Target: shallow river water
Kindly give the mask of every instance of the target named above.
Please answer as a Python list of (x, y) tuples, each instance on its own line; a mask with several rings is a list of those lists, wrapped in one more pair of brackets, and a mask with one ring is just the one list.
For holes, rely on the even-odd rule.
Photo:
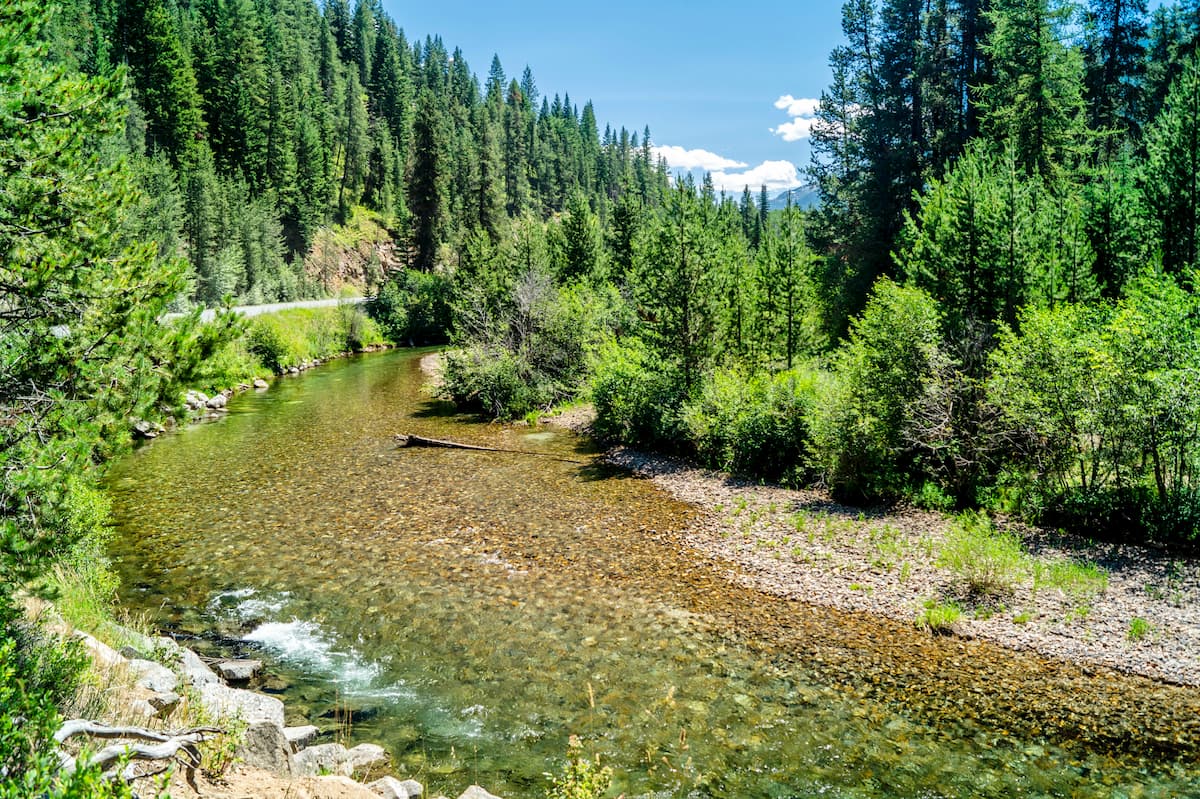
[[(296, 724), (312, 717), (332, 735), (383, 743), (401, 772), (453, 796), (474, 781), (510, 799), (542, 795), (573, 734), (615, 770), (614, 795), (669, 797), (1200, 797), (1200, 693), (1043, 660), (755, 593), (731, 579), (733, 567), (690, 550), (679, 535), (693, 512), (643, 481), (595, 463), (590, 443), (565, 431), (485, 425), (457, 415), (422, 391), (417, 352), (392, 352), (328, 365), (232, 401), (226, 418), (167, 436), (119, 463), (108, 481), (119, 532), (114, 546), (126, 604), (201, 649), (249, 654), (266, 660), (270, 675), (258, 688), (281, 693)], [(542, 452), (551, 457), (432, 449), (396, 449), (390, 437), (399, 432)]]

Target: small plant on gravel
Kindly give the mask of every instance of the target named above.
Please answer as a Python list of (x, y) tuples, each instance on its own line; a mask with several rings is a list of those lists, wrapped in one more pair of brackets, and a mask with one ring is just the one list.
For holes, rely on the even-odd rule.
[(962, 611), (959, 605), (953, 602), (941, 602), (931, 599), (925, 602), (922, 610), (918, 615), (915, 622), (918, 627), (936, 634), (944, 634), (950, 632), (955, 624), (961, 617)]
[(1066, 559), (1058, 559), (1047, 563), (1034, 561), (1034, 592), (1043, 587), (1056, 588), (1072, 599), (1081, 602), (1085, 602), (1105, 592), (1108, 586), (1109, 573), (1092, 562), (1081, 563)]
[(1032, 620), (1032, 613), (1029, 611), (1023, 611), (1017, 614), (1013, 618), (1013, 624), (1023, 625)]
[(898, 579), (901, 583), (906, 583), (910, 578), (912, 569), (911, 564), (907, 561), (901, 562)]
[(612, 772), (610, 768), (601, 766), (598, 755), (593, 761), (584, 754), (582, 744), (576, 736), (570, 736), (568, 748), (568, 761), (560, 775), (546, 774), (553, 784), (547, 795), (548, 799), (600, 799), (609, 789), (612, 779)]
[(1029, 570), (1029, 558), (1015, 534), (997, 529), (991, 519), (984, 513), (967, 512), (960, 515), (947, 532), (937, 563), (940, 567), (947, 568), (961, 579), (970, 594), (982, 596), (996, 596), (1010, 594)]
[(1127, 636), (1130, 641), (1137, 642), (1143, 640), (1149, 635), (1151, 628), (1150, 624), (1146, 619), (1139, 617), (1135, 617), (1130, 620)]

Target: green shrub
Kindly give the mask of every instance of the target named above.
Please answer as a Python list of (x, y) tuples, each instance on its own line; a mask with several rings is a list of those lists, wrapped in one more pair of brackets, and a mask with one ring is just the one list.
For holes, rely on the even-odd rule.
[(808, 436), (807, 419), (814, 401), (817, 381), (815, 371), (792, 370), (773, 376), (761, 373), (748, 375), (737, 369), (717, 371), (704, 379), (697, 397), (683, 406), (682, 419), (690, 443), (706, 465), (723, 470), (775, 479), (802, 471), (807, 458)]
[(594, 761), (585, 756), (580, 742), (575, 736), (571, 736), (568, 751), (568, 761), (560, 775), (546, 774), (552, 781), (552, 786), (546, 795), (547, 799), (599, 799), (605, 795), (611, 785), (612, 771), (609, 767), (601, 766), (598, 755)]
[(1105, 591), (1108, 586), (1108, 572), (1091, 562), (1082, 563), (1066, 559), (1057, 559), (1047, 562), (1035, 561), (1033, 567), (1035, 591), (1043, 587), (1058, 589), (1076, 602), (1087, 602)]
[(904, 436), (911, 423), (911, 407), (920, 397), (939, 360), (939, 314), (934, 300), (919, 289), (901, 286), (881, 278), (861, 316), (852, 323), (849, 339), (834, 356), (832, 380), (820, 390), (810, 425), (818, 461), (834, 494), (854, 500), (892, 500), (902, 495), (911, 479), (912, 451)]
[(1135, 617), (1130, 620), (1127, 636), (1128, 640), (1135, 642), (1145, 639), (1151, 631), (1151, 625), (1145, 618)]
[(1030, 571), (1029, 557), (1023, 548), (1020, 539), (1013, 533), (998, 530), (990, 518), (983, 512), (966, 512), (959, 515), (948, 531), (937, 561), (938, 566), (948, 569), (961, 579), (966, 590), (972, 595), (993, 597), (1011, 593), (1015, 587)]
[(522, 374), (521, 364), (515, 356), (505, 350), (488, 350), (478, 346), (463, 350), (446, 352), (442, 369), (442, 392), (455, 403), (497, 419), (509, 420), (523, 416), (534, 409), (543, 398)]
[(23, 799), (34, 796), (61, 799), (102, 799), (132, 796), (124, 782), (106, 782), (96, 769), (82, 769), (68, 776), (62, 775), (54, 735), (61, 722), (61, 711), (74, 696), (86, 660), (80, 653), (78, 643), (61, 643), (24, 619), (7, 594), (0, 593), (0, 799)]
[(684, 394), (681, 381), (651, 368), (649, 351), (639, 339), (605, 340), (592, 355), (591, 397), (596, 410), (593, 430), (600, 439), (645, 447), (678, 445), (682, 432), (679, 411), (683, 404)]
[(927, 600), (924, 604), (923, 609), (918, 615), (915, 622), (918, 627), (934, 633), (944, 634), (952, 630), (954, 624), (961, 618), (962, 610), (960, 606), (953, 602), (939, 602), (935, 600)]
[(451, 281), (438, 272), (429, 273), (408, 269), (392, 274), (381, 288), (378, 294), (368, 305), (368, 313), (380, 326), (389, 339), (412, 346), (444, 343), (449, 340), (452, 318), (450, 300), (452, 293)]

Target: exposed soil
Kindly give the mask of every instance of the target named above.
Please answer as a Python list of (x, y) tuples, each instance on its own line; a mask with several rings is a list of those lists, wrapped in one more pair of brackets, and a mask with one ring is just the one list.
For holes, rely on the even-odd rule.
[(820, 605), (915, 623), (928, 601), (956, 601), (964, 610), (952, 631), (959, 636), (985, 639), (1011, 649), (1029, 651), (1083, 665), (1096, 664), (1174, 684), (1200, 687), (1200, 563), (1138, 546), (1100, 544), (1000, 520), (1000, 527), (1018, 533), (1030, 553), (1045, 566), (1068, 560), (1098, 565), (1108, 576), (1084, 586), (1050, 587), (1027, 575), (1010, 590), (991, 597), (965, 595), (961, 578), (936, 563), (951, 520), (940, 514), (913, 509), (873, 511), (839, 505), (825, 492), (760, 485), (696, 467), (679, 460), (618, 448), (605, 455), (608, 461), (647, 478), (678, 499), (703, 509), (687, 532), (688, 541), (702, 551), (730, 559), (741, 567), (729, 577), (769, 593)]

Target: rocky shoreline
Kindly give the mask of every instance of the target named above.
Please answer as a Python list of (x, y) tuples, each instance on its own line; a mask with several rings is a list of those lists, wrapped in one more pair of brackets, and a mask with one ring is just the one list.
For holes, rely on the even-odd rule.
[[(204, 796), (255, 799), (289, 796), (299, 799), (412, 799), (424, 795), (424, 787), (414, 779), (401, 779), (388, 773), (390, 759), (383, 747), (366, 742), (348, 748), (310, 724), (286, 725), (287, 709), (279, 698), (247, 688), (259, 676), (263, 665), (257, 660), (205, 658), (168, 637), (149, 637), (115, 624), (106, 624), (105, 638), (128, 642), (119, 651), (84, 631), (70, 630), (49, 605), (30, 608), (30, 616), (48, 621), (50, 630), (79, 641), (92, 662), (91, 694), (78, 704), (106, 707), (105, 718), (93, 719), (96, 728), (161, 731), (175, 730), (198, 719), (235, 734), (231, 750), (225, 753), (227, 768), (216, 774), (172, 768), (166, 794), (179, 799)], [(153, 761), (139, 771), (124, 772), (138, 794), (161, 795), (161, 767)], [(461, 793), (458, 799), (499, 799), (474, 784)], [(136, 743), (137, 736), (105, 735), (107, 743)], [(134, 760), (129, 767), (137, 769), (142, 762)]]
[[(617, 447), (603, 456), (606, 461), (650, 480), (673, 497), (701, 510), (685, 535), (695, 548), (735, 564), (728, 578), (774, 595), (818, 605), (914, 624), (927, 602), (963, 598), (953, 575), (937, 564), (937, 555), (951, 522), (944, 515), (920, 510), (866, 511), (837, 504), (825, 492), (756, 484), (697, 467), (677, 459)], [(1042, 563), (1094, 563), (1104, 573), (1103, 587), (1092, 591), (1039, 587), (1030, 579), (1020, 584), (1000, 603), (966, 609), (947, 632), (1086, 667), (1094, 665), (1181, 686), (1200, 687), (1200, 563), (1143, 547), (1097, 543), (1001, 520), (1000, 527), (1018, 533), (1028, 551)]]

